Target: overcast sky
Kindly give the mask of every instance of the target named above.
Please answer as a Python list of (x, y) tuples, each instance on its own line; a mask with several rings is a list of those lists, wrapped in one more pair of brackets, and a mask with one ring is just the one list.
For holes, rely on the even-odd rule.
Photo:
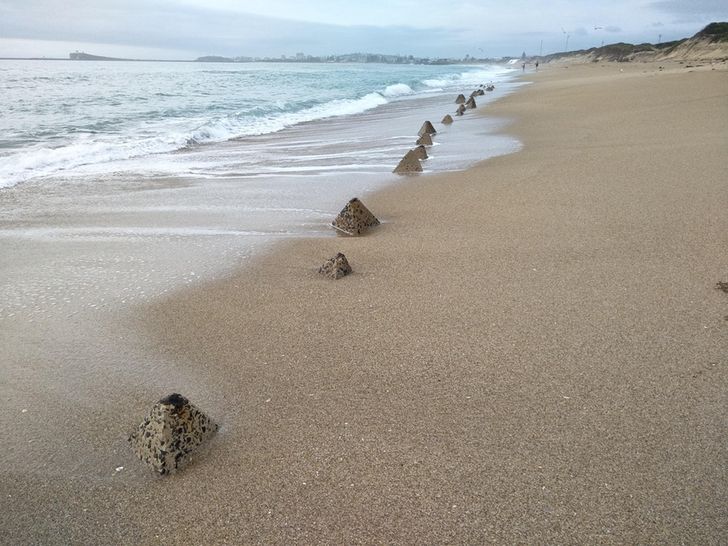
[(361, 1), (331, 0), (0, 0), (0, 57), (31, 56), (67, 57), (69, 52), (77, 49), (99, 55), (144, 58), (188, 59), (204, 55), (281, 56), (301, 52), (314, 55), (359, 52), (370, 52), (434, 57), (499, 56), (530, 54), (547, 53), (565, 50), (567, 35), (569, 50), (622, 41), (631, 43), (665, 41), (691, 36), (710, 21), (728, 21), (728, 0), (367, 0)]

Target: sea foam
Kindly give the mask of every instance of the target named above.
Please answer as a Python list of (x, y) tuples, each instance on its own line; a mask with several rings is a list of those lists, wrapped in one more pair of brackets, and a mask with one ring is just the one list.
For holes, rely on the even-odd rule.
[(402, 83), (398, 83), (386, 87), (382, 94), (386, 97), (394, 97), (406, 95), (410, 95), (414, 93), (413, 89), (409, 85)]

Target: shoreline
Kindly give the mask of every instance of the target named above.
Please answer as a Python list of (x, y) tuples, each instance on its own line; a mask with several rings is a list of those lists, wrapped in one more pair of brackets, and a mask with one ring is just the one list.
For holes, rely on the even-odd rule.
[[(167, 169), (164, 159), (146, 160), (152, 166), (117, 174), (31, 181), (0, 191), (5, 216), (0, 222), (0, 252), (12, 257), (2, 268), (5, 282), (0, 284), (0, 320), (19, 322), (26, 317), (34, 322), (126, 304), (151, 301), (159, 295), (227, 273), (237, 265), (282, 238), (334, 236), (327, 224), (356, 188), (366, 193), (397, 181), (391, 169), (414, 141), (423, 116), (441, 114), (443, 97), (424, 95), (415, 99), (395, 100), (366, 112), (302, 123), (275, 133), (206, 146), (179, 155), (187, 165), (217, 163), (230, 167), (205, 176), (143, 175), (144, 169)], [(488, 155), (505, 153), (519, 144), (498, 133), (499, 119), (484, 123), (470, 115), (432, 149), (425, 169), (440, 172), (464, 167)], [(512, 85), (507, 82), (489, 100), (510, 92)]]
[[(725, 182), (721, 181), (721, 143), (726, 141), (725, 70), (670, 73), (610, 66), (554, 67), (538, 75), (537, 82), (489, 106), (486, 114), (513, 120), (504, 130), (524, 143), (520, 152), (488, 159), (466, 171), (411, 178), (362, 199), (384, 223), (365, 237), (304, 239), (284, 242), (229, 278), (190, 288), (147, 307), (142, 316), (119, 316), (123, 336), (141, 343), (129, 353), (149, 356), (153, 381), (128, 377), (108, 389), (110, 408), (93, 408), (87, 433), (99, 459), (126, 469), (107, 478), (48, 476), (10, 472), (4, 476), (15, 501), (3, 507), (7, 536), (46, 542), (155, 542), (156, 537), (194, 542), (420, 542), (644, 542), (718, 542), (725, 532), (726, 462), (726, 299), (713, 286), (727, 275)], [(178, 390), (223, 425), (220, 432), (186, 470), (170, 478), (154, 480), (131, 453), (121, 437), (167, 389)], [(315, 273), (319, 265), (340, 250), (348, 256), (354, 275), (331, 283)], [(107, 454), (112, 435), (116, 453)]]

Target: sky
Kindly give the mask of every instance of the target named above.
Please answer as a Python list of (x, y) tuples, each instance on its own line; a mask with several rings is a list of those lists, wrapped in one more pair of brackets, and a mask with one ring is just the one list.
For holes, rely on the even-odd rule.
[(70, 51), (79, 50), (98, 55), (134, 58), (193, 59), (203, 55), (277, 57), (299, 53), (318, 55), (364, 52), (443, 58), (519, 56), (523, 52), (533, 55), (585, 48), (622, 41), (633, 43), (667, 41), (691, 36), (711, 21), (728, 21), (728, 0), (427, 0), (103, 0), (0, 0), (0, 57), (67, 57)]

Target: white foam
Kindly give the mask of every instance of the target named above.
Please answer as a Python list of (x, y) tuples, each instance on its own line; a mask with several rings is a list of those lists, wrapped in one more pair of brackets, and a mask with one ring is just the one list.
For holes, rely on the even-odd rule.
[(226, 117), (218, 119), (195, 130), (192, 136), (192, 140), (197, 143), (218, 142), (244, 136), (255, 136), (277, 132), (293, 125), (321, 119), (358, 114), (389, 102), (381, 94), (374, 92), (357, 99), (338, 99), (306, 109), (294, 112), (272, 115), (268, 117), (254, 118), (244, 116), (237, 118)]
[(429, 87), (436, 88), (442, 88), (453, 84), (453, 80), (451, 79), (446, 80), (442, 79), (427, 79), (422, 81), (423, 84)]
[(80, 227), (58, 228), (27, 228), (15, 230), (0, 230), (0, 237), (10, 237), (36, 239), (59, 239), (72, 237), (77, 240), (83, 237), (91, 240), (96, 239), (110, 239), (131, 237), (144, 238), (168, 237), (233, 236), (237, 237), (242, 236), (270, 237), (275, 236), (292, 236), (296, 234), (285, 230), (273, 230), (269, 231), (251, 230), (222, 229), (206, 227), (135, 227)]
[[(273, 113), (269, 116), (260, 117), (229, 115), (202, 124), (185, 134), (183, 126), (186, 122), (189, 126), (200, 121), (192, 119), (170, 122), (160, 122), (157, 127), (144, 126), (124, 135), (102, 135), (82, 134), (74, 136), (69, 144), (55, 148), (40, 145), (26, 148), (22, 151), (0, 156), (0, 187), (10, 187), (30, 179), (65, 173), (72, 171), (84, 174), (93, 174), (114, 171), (115, 162), (174, 151), (193, 144), (219, 142), (245, 136), (253, 136), (277, 132), (293, 125), (326, 118), (358, 114), (387, 103), (387, 99), (381, 94), (373, 92), (356, 99), (339, 99), (298, 111), (286, 113)], [(150, 129), (161, 136), (140, 138), (140, 133), (148, 133)]]
[(441, 78), (433, 79), (427, 79), (422, 81), (423, 85), (432, 88), (444, 89), (458, 86), (471, 85), (478, 85), (489, 82), (492, 79), (510, 72), (512, 70), (497, 66), (493, 65), (475, 68), (464, 72), (447, 75)]
[(88, 166), (103, 164), (123, 159), (128, 159), (177, 150), (187, 141), (183, 135), (169, 133), (166, 137), (136, 138), (132, 135), (94, 137), (90, 135), (77, 135), (69, 144), (55, 148), (39, 145), (27, 148), (23, 151), (0, 157), (0, 187), (9, 187), (32, 178), (57, 174)]
[(382, 94), (386, 97), (395, 97), (414, 94), (414, 90), (409, 86), (403, 83), (398, 83), (386, 87)]

